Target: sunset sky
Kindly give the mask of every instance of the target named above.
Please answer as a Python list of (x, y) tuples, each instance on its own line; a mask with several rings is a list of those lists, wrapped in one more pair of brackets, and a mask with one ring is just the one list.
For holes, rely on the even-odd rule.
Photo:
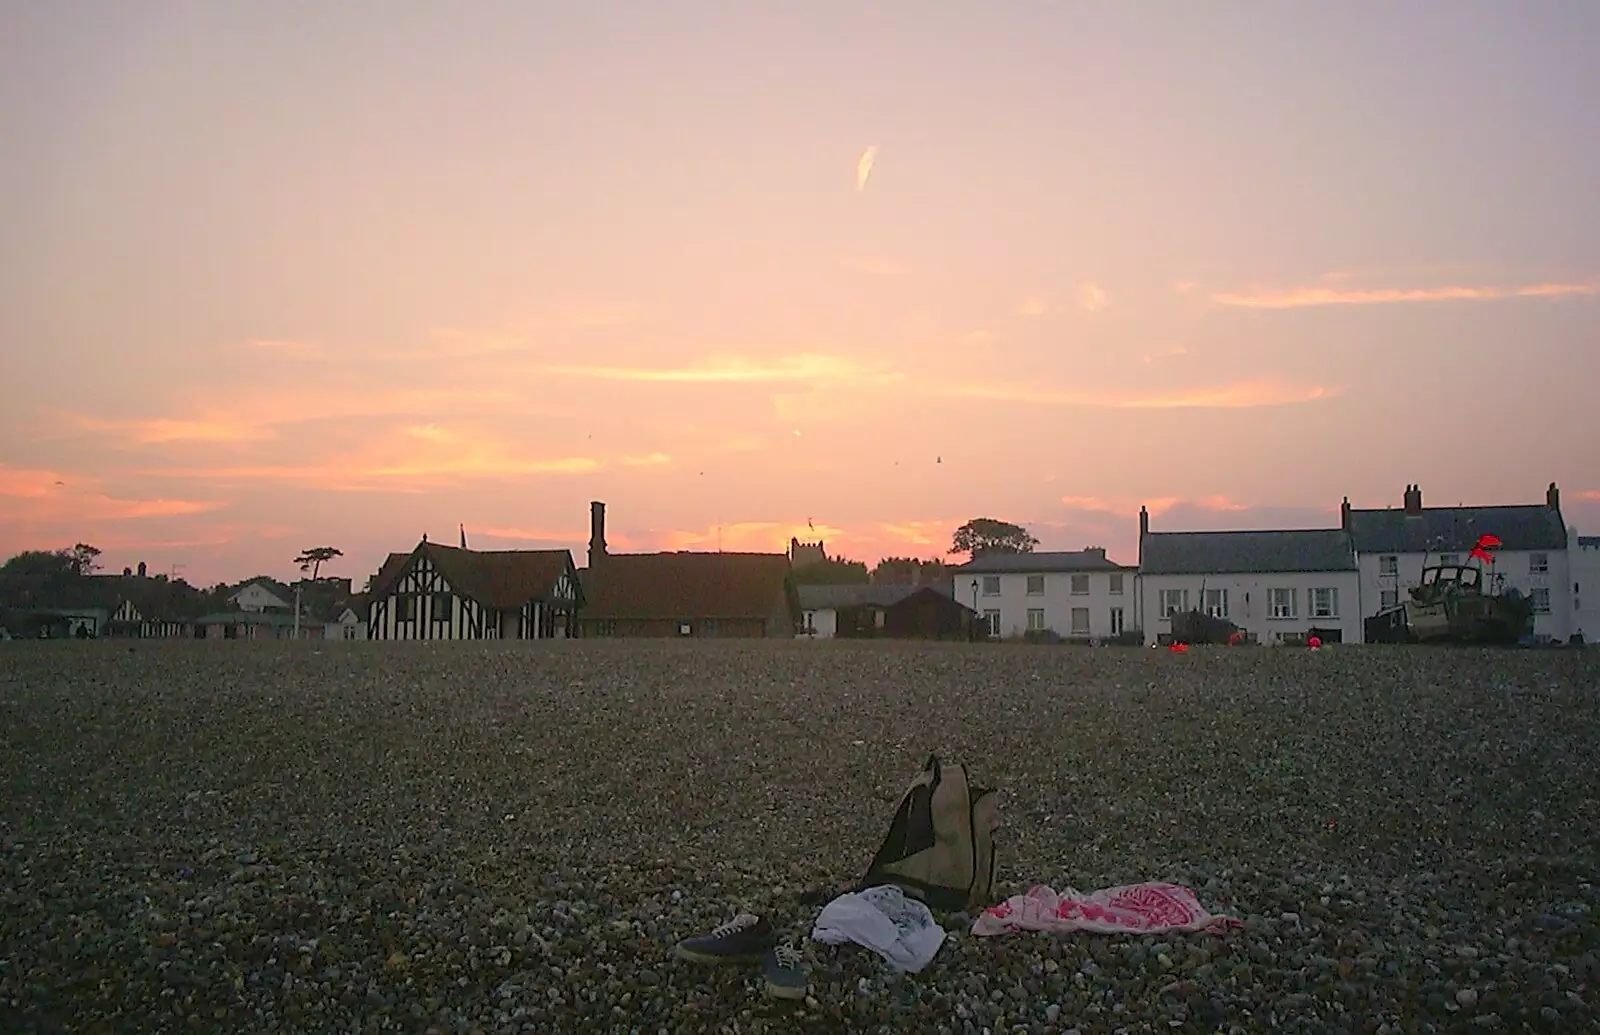
[(142, 560), (199, 584), (293, 571), (295, 553), (325, 543), (346, 551), (328, 572), (361, 579), (422, 536), (486, 548), (572, 546), (581, 565), (591, 498), (606, 501), (613, 550), (717, 547), (781, 551), (812, 522), (832, 552), (870, 561), (887, 554), (943, 555), (955, 525), (981, 514), (1028, 524), (1047, 550), (1102, 545), (1132, 563), (1141, 501), (1158, 529), (1331, 525), (1339, 502), (1398, 507), (1405, 484), (1420, 481), (1427, 504), (1536, 502), (1558, 481), (1569, 524), (1600, 532), (1600, 5), (1589, 0), (1308, 3), (843, 3), (342, 0), (331, 4), (88, 0), (0, 6), (0, 554), (92, 542), (113, 571)]

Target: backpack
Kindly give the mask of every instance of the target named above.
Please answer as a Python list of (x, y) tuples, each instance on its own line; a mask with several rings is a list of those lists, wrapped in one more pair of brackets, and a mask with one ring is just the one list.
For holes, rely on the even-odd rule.
[(932, 908), (943, 910), (971, 910), (988, 906), (992, 900), (995, 860), (993, 834), (999, 825), (997, 789), (971, 785), (963, 765), (941, 765), (937, 757), (931, 755), (922, 772), (913, 780), (896, 813), (884, 842), (872, 860), (861, 887), (893, 883)]

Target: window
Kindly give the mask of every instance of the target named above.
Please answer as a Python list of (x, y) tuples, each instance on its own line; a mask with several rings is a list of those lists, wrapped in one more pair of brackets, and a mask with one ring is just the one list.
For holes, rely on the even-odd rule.
[(1548, 587), (1536, 587), (1531, 589), (1530, 593), (1534, 614), (1550, 614), (1550, 596)]
[(396, 620), (407, 622), (415, 620), (416, 602), (416, 596), (406, 594), (395, 597)]
[(714, 637), (718, 634), (718, 627), (717, 620), (713, 618), (705, 618), (699, 620), (698, 635)]
[(1001, 612), (998, 610), (984, 610), (983, 615), (984, 625), (987, 635), (992, 636), (999, 636), (1001, 629)]
[(1085, 607), (1076, 607), (1071, 609), (1070, 616), (1070, 626), (1071, 634), (1075, 636), (1087, 636), (1090, 632), (1090, 610)]
[(1113, 636), (1119, 636), (1123, 634), (1124, 630), (1124, 609), (1119, 607), (1110, 608), (1110, 634)]
[(1297, 590), (1293, 588), (1272, 588), (1270, 592), (1270, 616), (1275, 619), (1290, 619), (1298, 616), (1297, 597)]
[(1043, 595), (1045, 591), (1045, 577), (1042, 575), (1028, 575), (1026, 578), (1026, 591), (1027, 595)]
[(1380, 593), (1380, 608), (1387, 609), (1397, 606), (1399, 597), (1398, 590), (1394, 589), (1383, 589)]
[(1089, 586), (1089, 576), (1086, 574), (1075, 574), (1070, 576), (1070, 593), (1073, 595), (1088, 595), (1090, 591)]
[(1459, 564), (1459, 555), (1451, 553), (1441, 554), (1439, 562), (1442, 565), (1454, 565)]
[(1544, 574), (1548, 572), (1549, 568), (1549, 557), (1547, 553), (1531, 553), (1529, 556), (1529, 574)]
[(1337, 618), (1339, 614), (1338, 591), (1336, 587), (1318, 587), (1310, 590), (1310, 602), (1311, 614), (1312, 618)]
[(1228, 589), (1207, 589), (1205, 593), (1205, 613), (1213, 617), (1227, 618), (1229, 613), (1228, 604)]
[(1398, 555), (1381, 555), (1379, 559), (1379, 572), (1380, 576), (1389, 576), (1393, 577), (1398, 575)]
[(1188, 611), (1188, 591), (1184, 589), (1167, 589), (1160, 591), (1159, 604), (1160, 617), (1168, 618), (1175, 613)]
[(806, 611), (804, 614), (804, 620), (803, 631), (809, 634), (815, 634), (816, 630), (815, 621), (815, 611)]
[(1000, 582), (1000, 577), (995, 574), (990, 576), (984, 576), (982, 582), (982, 592), (984, 596), (999, 596), (1001, 591)]
[(1121, 573), (1114, 573), (1109, 576), (1109, 593), (1112, 595), (1123, 595), (1124, 591), (1124, 575)]
[(1045, 613), (1044, 609), (1028, 609), (1027, 614), (1027, 629), (1030, 631), (1041, 631), (1046, 628), (1045, 619)]
[(442, 623), (451, 621), (453, 598), (449, 593), (434, 593), (432, 604), (432, 619), (436, 622)]
[(613, 637), (617, 635), (615, 619), (603, 619), (595, 622), (593, 628), (595, 635), (599, 637)]

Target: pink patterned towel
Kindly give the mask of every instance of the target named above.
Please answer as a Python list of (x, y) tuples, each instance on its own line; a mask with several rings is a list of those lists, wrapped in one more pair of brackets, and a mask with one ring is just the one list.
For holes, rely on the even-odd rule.
[(972, 934), (990, 936), (1023, 929), (1062, 933), (1073, 931), (1144, 934), (1172, 931), (1220, 931), (1242, 925), (1236, 918), (1207, 912), (1190, 889), (1169, 883), (1154, 882), (1116, 887), (1085, 894), (1068, 887), (1063, 895), (1044, 885), (1033, 886), (1026, 895), (1018, 895), (984, 911), (973, 923)]

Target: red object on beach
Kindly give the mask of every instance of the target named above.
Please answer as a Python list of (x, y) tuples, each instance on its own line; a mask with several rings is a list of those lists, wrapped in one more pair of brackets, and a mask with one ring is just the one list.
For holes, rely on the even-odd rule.
[(1188, 644), (1180, 642), (1173, 642), (1169, 648), (1170, 652), (1177, 653), (1182, 653), (1187, 652), (1189, 648)]
[(1244, 633), (1240, 631), (1235, 631), (1229, 635), (1229, 646), (1240, 646), (1244, 641)]
[(1309, 647), (1312, 649), (1319, 649), (1322, 645), (1322, 641), (1320, 637), (1314, 635), (1309, 637), (1307, 642)]

